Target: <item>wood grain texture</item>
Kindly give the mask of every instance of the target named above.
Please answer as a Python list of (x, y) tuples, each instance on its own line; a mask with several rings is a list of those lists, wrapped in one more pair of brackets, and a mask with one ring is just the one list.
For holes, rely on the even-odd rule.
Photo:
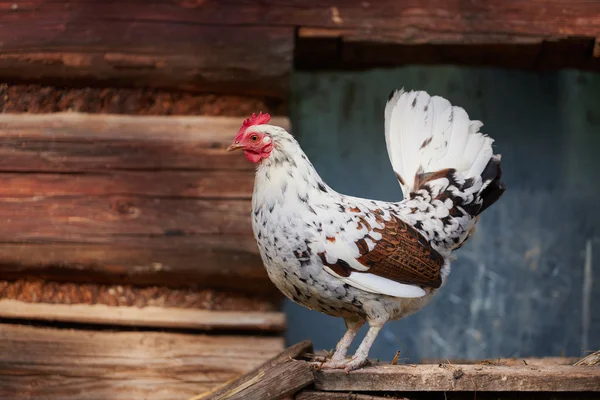
[(248, 199), (253, 190), (254, 176), (253, 171), (222, 171), (209, 170), (205, 171), (155, 171), (151, 173), (144, 171), (111, 171), (83, 174), (74, 174), (66, 179), (65, 174), (55, 173), (38, 174), (6, 173), (0, 173), (0, 198), (19, 198), (73, 196), (132, 196), (155, 197), (190, 198)]
[[(291, 346), (238, 379), (215, 388), (210, 391), (196, 396), (194, 400), (250, 399), (264, 400), (271, 399), (279, 399), (293, 394), (298, 390), (313, 382), (314, 376), (306, 362), (295, 360), (306, 353), (311, 353), (313, 349), (312, 342), (305, 340)], [(284, 374), (284, 379), (278, 380), (277, 376)]]
[(306, 390), (301, 392), (296, 395), (295, 400), (410, 400), (405, 397), (390, 396), (388, 393), (384, 396), (375, 396), (366, 394), (362, 394), (346, 392), (335, 393), (329, 392), (321, 392), (309, 390)]
[(219, 399), (238, 400), (280, 400), (292, 395), (313, 382), (314, 377), (309, 365), (306, 361), (288, 360), (286, 362), (272, 367), (258, 373), (242, 385), (234, 388), (219, 396), (204, 397), (203, 394), (192, 399), (194, 400), (207, 399), (215, 400)]
[(0, 244), (0, 268), (3, 278), (14, 279), (27, 276), (61, 281), (150, 285), (168, 285), (174, 287), (190, 287), (238, 290), (242, 292), (259, 294), (264, 290), (264, 294), (274, 295), (277, 291), (269, 284), (252, 236), (211, 235), (145, 237), (141, 236), (96, 238), (97, 242), (66, 243), (49, 240), (39, 243), (13, 242)]
[(213, 336), (147, 332), (111, 332), (64, 330), (4, 324), (0, 326), (0, 399), (35, 398), (70, 400), (89, 399), (130, 399), (134, 398), (175, 400), (188, 399), (197, 393), (211, 388), (247, 372), (282, 350), (283, 342), (282, 338), (242, 336)]
[[(244, 120), (236, 117), (182, 117), (102, 115), (66, 112), (40, 115), (22, 114), (0, 114), (0, 171), (35, 171), (68, 173), (94, 171), (121, 170), (208, 170), (220, 169), (252, 171), (252, 165), (238, 155), (225, 152)], [(290, 125), (288, 118), (274, 117), (270, 123), (289, 129)]]
[[(227, 93), (243, 93), (282, 97), (287, 95), (293, 55), (294, 32), (298, 32), (295, 64), (301, 66), (366, 67), (424, 62), (481, 63), (493, 65), (494, 61), (513, 65), (548, 64), (558, 67), (581, 65), (596, 69), (600, 64), (593, 59), (595, 39), (600, 31), (600, 5), (595, 1), (539, 0), (524, 2), (516, 0), (493, 0), (476, 3), (436, 0), (316, 2), (312, 1), (237, 2), (233, 1), (190, 1), (149, 3), (137, 0), (108, 3), (98, 0), (82, 2), (71, 0), (49, 2), (36, 0), (20, 4), (6, 1), (0, 2), (0, 37), (6, 38), (0, 46), (0, 65), (4, 78), (65, 83), (79, 82), (131, 86), (147, 86)], [(475, 50), (471, 45), (485, 45)], [(505, 51), (513, 52), (502, 58)]]
[[(182, 89), (203, 92), (280, 97), (287, 95), (292, 64), (294, 28), (256, 25), (223, 28), (214, 24), (215, 20), (205, 24), (191, 24), (184, 21), (155, 20), (150, 21), (124, 15), (134, 16), (137, 8), (144, 9), (145, 5), (139, 2), (136, 7), (113, 7), (109, 4), (69, 2), (51, 5), (52, 12), (41, 2), (32, 2), (14, 12), (12, 4), (0, 4), (1, 14), (0, 37), (6, 38), (0, 46), (0, 65), (5, 79), (85, 83), (126, 86)], [(237, 13), (231, 7), (220, 11)]]
[(263, 331), (280, 332), (285, 329), (285, 314), (278, 312), (238, 311), (218, 311), (149, 306), (145, 307), (117, 307), (98, 304), (94, 305), (80, 304), (56, 304), (30, 303), (14, 300), (1, 299), (0, 304), (0, 318), (10, 318), (15, 319), (68, 322), (90, 324), (167, 328), (174, 328), (208, 330), (222, 330)]
[[(230, 28), (238, 25), (255, 26), (311, 27), (351, 33), (356, 38), (368, 37), (378, 32), (387, 32), (387, 38), (398, 38), (408, 43), (447, 43), (468, 39), (500, 42), (508, 40), (517, 41), (532, 41), (538, 38), (557, 38), (569, 36), (582, 36), (595, 37), (600, 29), (600, 6), (597, 2), (581, 0), (567, 2), (563, 0), (533, 0), (525, 3), (514, 0), (492, 0), (475, 4), (465, 4), (459, 1), (419, 0), (367, 2), (355, 0), (342, 2), (294, 1), (274, 1), (267, 4), (253, 1), (242, 3), (233, 0), (165, 2), (149, 4), (140, 0), (129, 0), (114, 4), (96, 0), (83, 3), (72, 0), (62, 0), (49, 3), (38, 0), (18, 5), (16, 10), (9, 1), (0, 2), (3, 22), (45, 21), (42, 27), (70, 44), (81, 41), (99, 48), (104, 41), (118, 42), (120, 30), (113, 28), (134, 21), (130, 16), (135, 15), (135, 20), (140, 26), (131, 31), (122, 46), (131, 46), (145, 25), (173, 24), (170, 33), (177, 34), (178, 25), (201, 26), (219, 24)], [(82, 39), (74, 36), (82, 21), (99, 21), (89, 27)], [(172, 44), (177, 38), (157, 37), (157, 43), (152, 43), (150, 38), (143, 38), (145, 44)], [(32, 36), (25, 43), (32, 47), (39, 42)], [(5, 48), (15, 45), (18, 38), (13, 36), (12, 40), (4, 44)], [(106, 39), (94, 37), (93, 33), (104, 33)], [(48, 37), (45, 43), (52, 43), (58, 39)]]
[(561, 366), (495, 366), (473, 365), (446, 365), (417, 365), (395, 366), (390, 365), (364, 368), (345, 375), (344, 371), (321, 371), (315, 374), (315, 387), (320, 390), (329, 391), (458, 391), (497, 392), (515, 391), (524, 392), (537, 391), (554, 392), (600, 392), (600, 369), (587, 367)]
[[(42, 115), (0, 114), (0, 271), (6, 280), (27, 276), (50, 279), (104, 283), (161, 284), (235, 290), (272, 296), (277, 291), (268, 280), (251, 234), (250, 201), (253, 182), (252, 166), (239, 154), (230, 155), (224, 150), (240, 127), (241, 119), (234, 117), (142, 117), (60, 113)], [(290, 129), (286, 118), (274, 118), (273, 123)]]
[(448, 363), (453, 364), (471, 364), (495, 366), (537, 366), (560, 365), (572, 365), (579, 360), (579, 358), (573, 357), (524, 357), (520, 358), (493, 358), (482, 360), (456, 359), (421, 359), (420, 364), (444, 364)]

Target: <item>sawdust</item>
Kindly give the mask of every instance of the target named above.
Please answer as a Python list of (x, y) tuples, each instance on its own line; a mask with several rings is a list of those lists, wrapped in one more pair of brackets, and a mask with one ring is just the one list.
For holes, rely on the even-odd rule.
[(276, 99), (246, 97), (242, 96), (202, 94), (150, 89), (106, 88), (64, 88), (31, 84), (0, 84), (0, 112), (23, 113), (47, 113), (68, 111), (94, 113), (128, 114), (141, 115), (208, 115), (231, 116), (246, 116), (259, 111), (268, 112), (274, 115), (287, 115), (286, 105), (283, 101)]

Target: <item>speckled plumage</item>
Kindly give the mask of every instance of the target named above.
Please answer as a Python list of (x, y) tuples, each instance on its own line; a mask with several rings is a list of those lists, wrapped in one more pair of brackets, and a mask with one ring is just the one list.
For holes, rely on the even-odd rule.
[[(290, 299), (308, 308), (345, 319), (349, 330), (340, 342), (333, 359), (324, 367), (354, 369), (364, 364), (370, 346), (384, 322), (401, 318), (417, 311), (426, 304), (446, 279), (450, 271), (450, 254), (470, 236), (480, 213), (500, 197), (505, 188), (500, 177), (500, 158), (491, 152), (491, 140), (478, 132), (481, 123), (469, 121), (464, 110), (451, 106), (446, 100), (418, 92), (399, 92), (394, 92), (386, 108), (386, 139), (391, 162), (405, 194), (404, 201), (387, 202), (351, 197), (336, 192), (322, 180), (294, 138), (283, 129), (262, 123), (254, 126), (248, 123), (238, 136), (241, 140), (245, 134), (260, 134), (269, 146), (270, 153), (258, 162), (252, 204), (252, 223), (259, 250), (270, 279)], [(372, 327), (352, 361), (344, 360), (348, 345), (365, 320)]]
[[(257, 170), (252, 205), (252, 220), (254, 232), (264, 264), (272, 281), (287, 297), (304, 306), (333, 316), (342, 317), (357, 315), (369, 320), (375, 319), (384, 321), (400, 318), (420, 308), (430, 298), (402, 299), (363, 291), (343, 282), (325, 271), (319, 255), (329, 245), (328, 237), (343, 242), (352, 243), (369, 233), (367, 227), (361, 221), (362, 217), (372, 226), (377, 226), (374, 210), (383, 210), (385, 219), (410, 213), (404, 202), (392, 203), (356, 198), (337, 193), (322, 181), (310, 162), (292, 137), (282, 134), (281, 142), (285, 142), (291, 150), (284, 155), (277, 151), (259, 165)], [(361, 230), (356, 229), (359, 223), (363, 225)], [(351, 209), (360, 209), (352, 213)]]

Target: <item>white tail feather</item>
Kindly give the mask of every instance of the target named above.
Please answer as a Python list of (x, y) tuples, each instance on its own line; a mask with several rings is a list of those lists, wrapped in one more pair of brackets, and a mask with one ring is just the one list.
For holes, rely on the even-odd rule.
[(456, 106), (452, 106), (448, 100), (438, 96), (431, 96), (423, 91), (406, 92), (398, 89), (390, 98), (385, 109), (385, 134), (388, 153), (394, 170), (399, 177), (405, 198), (407, 198), (413, 189), (416, 174), (422, 172), (433, 172), (452, 167), (462, 179), (466, 179), (480, 175), (484, 170), (493, 155), (492, 144), (494, 140), (478, 132), (483, 124), (479, 121), (471, 121), (465, 110)]

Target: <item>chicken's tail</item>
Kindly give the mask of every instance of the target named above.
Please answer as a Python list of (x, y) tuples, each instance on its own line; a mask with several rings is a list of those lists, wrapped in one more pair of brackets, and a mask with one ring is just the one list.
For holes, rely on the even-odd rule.
[(393, 92), (385, 108), (385, 130), (387, 147), (391, 163), (401, 185), (405, 198), (417, 204), (422, 216), (416, 214), (414, 225), (445, 242), (447, 248), (458, 248), (473, 231), (478, 215), (496, 201), (506, 189), (501, 179), (501, 156), (493, 154), (492, 139), (478, 131), (483, 124), (479, 121), (471, 121), (464, 109), (451, 105), (448, 100), (419, 91), (406, 92), (399, 90)]

